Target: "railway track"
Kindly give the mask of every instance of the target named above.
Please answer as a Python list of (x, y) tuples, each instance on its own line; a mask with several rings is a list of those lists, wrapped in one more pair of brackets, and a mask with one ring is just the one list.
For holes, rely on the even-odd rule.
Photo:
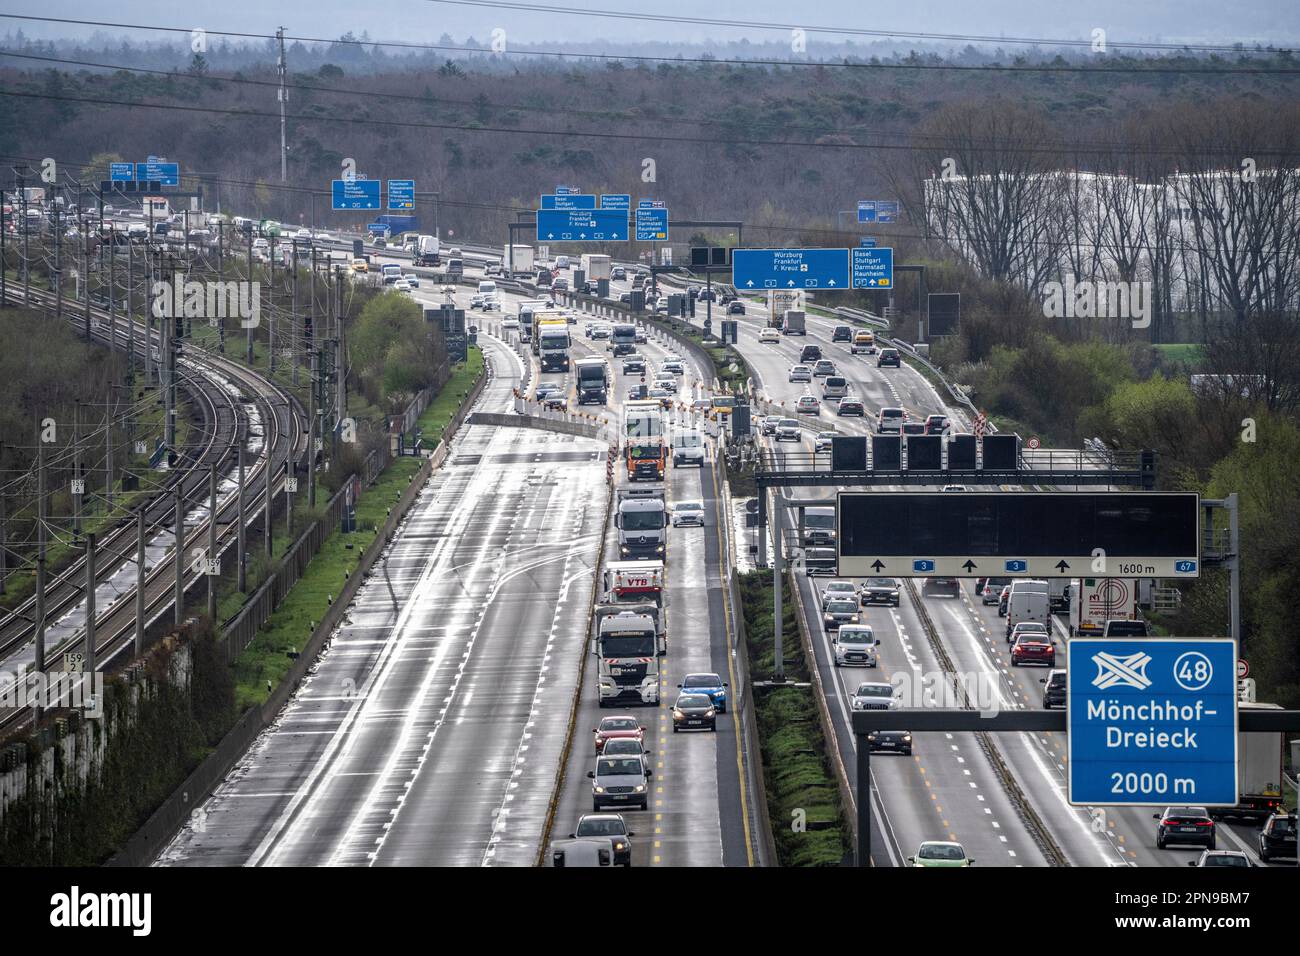
[[(143, 607), (146, 629), (172, 608), (174, 589), (174, 490), (180, 486), (186, 503), (182, 554), (193, 548), (207, 549), (209, 520), (209, 470), (216, 466), (218, 476), (217, 557), (229, 549), (238, 537), (237, 437), (242, 429), (246, 448), (245, 519), (250, 524), (262, 511), (268, 479), (273, 493), (283, 492), (286, 475), (305, 462), (308, 435), (302, 407), (286, 392), (232, 360), (198, 350), (183, 351), (177, 363), (178, 386), (189, 394), (204, 418), (203, 440), (190, 450), (179, 451), (175, 476), (144, 505), (147, 552)], [(96, 652), (98, 667), (106, 667), (133, 645), (136, 623), (137, 511), (133, 510), (100, 536), (97, 566)], [(64, 652), (84, 650), (84, 557), (79, 557), (46, 584), (46, 664)], [(34, 665), (35, 601), (33, 597), (0, 621), (0, 674), (26, 671)], [(135, 320), (92, 307), (93, 337), (111, 347), (125, 349)], [(31, 716), (26, 710), (0, 715), (0, 729), (9, 730)], [(185, 592), (197, 584), (203, 576), (187, 564), (182, 580)], [(39, 307), (52, 307), (52, 294), (34, 292), (31, 299)], [(157, 355), (160, 337), (155, 333), (148, 337), (149, 348)], [(135, 340), (145, 342), (144, 326), (135, 322)], [(110, 584), (108, 599), (103, 601), (103, 585)], [(79, 324), (82, 316), (69, 316)]]

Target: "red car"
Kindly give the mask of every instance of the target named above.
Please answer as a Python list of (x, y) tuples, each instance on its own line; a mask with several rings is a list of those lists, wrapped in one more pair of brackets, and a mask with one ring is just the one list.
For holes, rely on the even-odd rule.
[(1049, 638), (1039, 635), (1030, 633), (1021, 635), (1013, 646), (1011, 652), (1011, 660), (1012, 666), (1017, 666), (1027, 663), (1034, 663), (1043, 664), (1050, 668), (1055, 666), (1055, 649)]
[(638, 741), (643, 741), (645, 729), (634, 716), (611, 716), (602, 718), (597, 728), (593, 729), (595, 747), (595, 751), (598, 755), (602, 753), (606, 741), (613, 739), (634, 739)]

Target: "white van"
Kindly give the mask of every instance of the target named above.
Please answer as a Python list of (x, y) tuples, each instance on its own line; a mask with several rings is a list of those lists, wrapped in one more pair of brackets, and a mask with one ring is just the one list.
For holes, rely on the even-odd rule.
[(1028, 622), (1036, 622), (1045, 626), (1051, 633), (1049, 586), (1047, 580), (1031, 579), (1013, 580), (1007, 603), (1007, 634), (1009, 635), (1017, 623)]
[(555, 268), (561, 270), (566, 270), (570, 268), (570, 258), (566, 255), (561, 255), (556, 257), (555, 264)]
[(478, 293), (485, 296), (495, 296), (497, 293), (497, 286), (495, 282), (490, 280), (486, 280), (478, 282)]
[(683, 430), (673, 433), (672, 442), (673, 465), (696, 465), (702, 468), (706, 459), (705, 442), (700, 432), (693, 430)]

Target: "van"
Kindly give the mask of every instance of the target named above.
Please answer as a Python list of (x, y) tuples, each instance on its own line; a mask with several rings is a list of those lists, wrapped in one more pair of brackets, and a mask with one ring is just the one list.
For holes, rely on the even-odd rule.
[(802, 529), (802, 539), (801, 543), (805, 545), (834, 547), (836, 539), (836, 511), (835, 506), (829, 507), (809, 507), (804, 510)]
[(566, 270), (570, 268), (570, 258), (566, 255), (560, 255), (556, 257), (555, 264), (555, 269)]
[(805, 570), (806, 575), (837, 575), (837, 553), (835, 547), (811, 547), (804, 550)]
[(1049, 601), (1049, 586), (1047, 580), (1029, 579), (1022, 579), (1012, 582), (1007, 605), (1007, 634), (1009, 635), (1017, 623), (1026, 622), (1036, 622), (1042, 624), (1050, 634), (1051, 628)]
[(497, 292), (497, 286), (495, 282), (490, 280), (484, 280), (479, 282), (478, 287), (478, 293), (487, 296), (495, 296)]
[(829, 376), (825, 378), (823, 385), (823, 398), (827, 400), (836, 400), (845, 398), (848, 394), (848, 382), (844, 377), (836, 376)]

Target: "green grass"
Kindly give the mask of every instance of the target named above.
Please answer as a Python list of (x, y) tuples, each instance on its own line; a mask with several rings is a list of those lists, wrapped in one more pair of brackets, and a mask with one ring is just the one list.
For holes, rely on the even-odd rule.
[[(420, 469), (423, 459), (414, 455), (393, 459), (374, 485), (364, 490), (357, 506), (357, 531), (346, 535), (335, 529), (292, 589), (248, 647), (235, 662), (236, 704), (239, 711), (264, 703), (269, 696), (268, 680), (272, 689), (282, 681), (293, 662), (287, 653), (302, 650), (314, 629), (351, 576), (390, 511)], [(455, 366), (451, 377), (418, 421), (430, 448), (435, 438), (441, 441), (449, 422), (484, 367), (482, 352), (472, 347), (467, 364)]]
[[(768, 804), (780, 866), (838, 866), (849, 848), (849, 835), (835, 777), (826, 758), (827, 742), (822, 735), (812, 688), (788, 688), (756, 691), (756, 715)], [(751, 668), (756, 678), (766, 677), (774, 667), (774, 643), (771, 570), (762, 570), (740, 576), (741, 599)], [(805, 683), (809, 677), (789, 587), (783, 586), (783, 652), (788, 680)], [(799, 813), (808, 827), (801, 832), (792, 825)]]
[(1193, 368), (1199, 367), (1205, 361), (1205, 346), (1195, 343), (1173, 343), (1169, 344), (1158, 344), (1153, 346), (1160, 354), (1162, 359), (1168, 363), (1181, 363)]

